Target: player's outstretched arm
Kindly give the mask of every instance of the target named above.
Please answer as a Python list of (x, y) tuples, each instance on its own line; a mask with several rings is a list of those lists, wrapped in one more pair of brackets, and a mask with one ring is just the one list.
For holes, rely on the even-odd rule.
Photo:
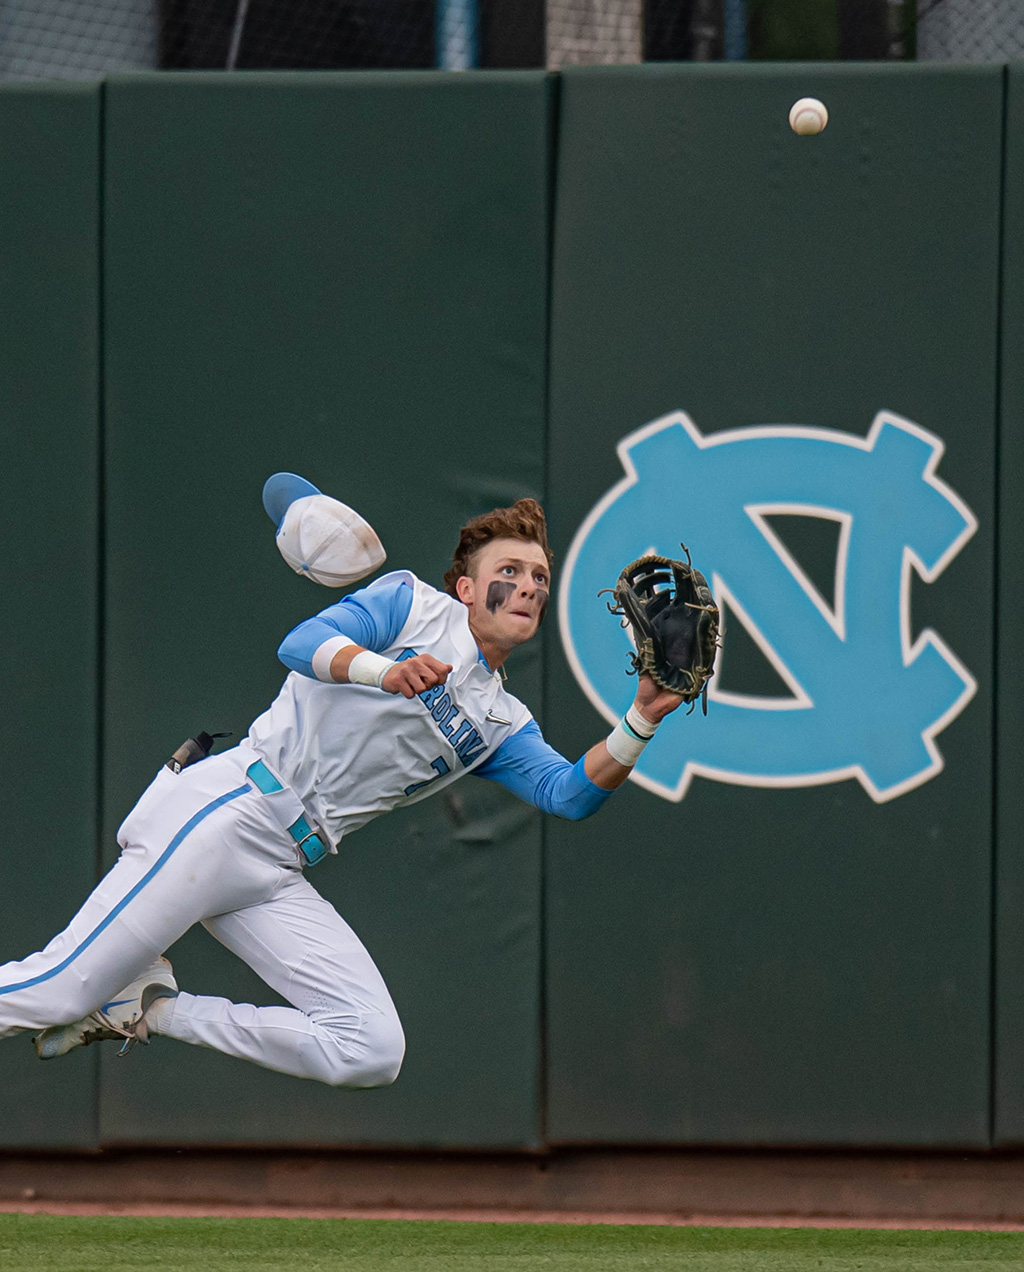
[(584, 771), (592, 782), (603, 789), (614, 790), (625, 782), (643, 749), (665, 717), (680, 706), (684, 700), (679, 694), (660, 688), (649, 675), (641, 674), (638, 678), (637, 692), (633, 703), (622, 722), (616, 726), (611, 735), (591, 748), (584, 757)]
[[(531, 719), (523, 728), (513, 734), (474, 770), (474, 775), (496, 781), (518, 797), (547, 813), (574, 821), (587, 817), (602, 807), (614, 789), (626, 780), (645, 743), (622, 734), (623, 724), (618, 725), (608, 739), (599, 743), (573, 764), (545, 741), (536, 722)], [(659, 689), (649, 677), (641, 676), (636, 699), (629, 714), (646, 737), (652, 736), (659, 721), (683, 701), (680, 695)], [(645, 715), (637, 714), (641, 705)]]

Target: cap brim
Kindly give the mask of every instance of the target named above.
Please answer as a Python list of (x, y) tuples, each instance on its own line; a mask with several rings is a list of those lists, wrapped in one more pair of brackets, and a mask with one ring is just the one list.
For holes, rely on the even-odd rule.
[(293, 473), (279, 472), (268, 478), (263, 487), (262, 500), (265, 510), (278, 529), (289, 506), (297, 499), (310, 495), (317, 495), (323, 493), (306, 479)]

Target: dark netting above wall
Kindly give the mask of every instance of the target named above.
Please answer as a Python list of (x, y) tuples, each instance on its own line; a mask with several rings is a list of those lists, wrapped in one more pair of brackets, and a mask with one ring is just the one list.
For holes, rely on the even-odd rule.
[[(84, 78), (117, 71), (155, 69), (317, 69), (434, 67), (437, 63), (436, 8), (432, 0), (263, 0), (92, 0), (11, 0), (0, 6), (0, 75), (7, 79)], [(447, 45), (462, 41), (461, 60), (472, 62), (474, 33), (465, 29), (465, 18), (445, 32)]]
[(199, 0), (165, 0), (161, 7), (161, 66), (165, 68), (252, 69), (419, 68), (435, 65), (434, 4), (419, 0), (299, 0)]

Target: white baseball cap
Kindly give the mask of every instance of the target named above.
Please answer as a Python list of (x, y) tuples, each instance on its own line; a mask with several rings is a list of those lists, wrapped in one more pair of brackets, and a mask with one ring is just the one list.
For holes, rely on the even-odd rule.
[(328, 587), (345, 587), (371, 574), (385, 562), (386, 553), (376, 532), (359, 514), (345, 504), (322, 493), (311, 483), (296, 474), (281, 472), (271, 476), (265, 483), (262, 496), (264, 508), (277, 527), (276, 542), (281, 555), (294, 571)]

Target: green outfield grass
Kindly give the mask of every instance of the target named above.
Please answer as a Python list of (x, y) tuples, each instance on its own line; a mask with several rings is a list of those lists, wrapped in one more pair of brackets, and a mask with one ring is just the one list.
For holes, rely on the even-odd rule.
[(992, 1232), (952, 1232), (515, 1224), (361, 1220), (70, 1218), (35, 1215), (0, 1215), (0, 1268), (5, 1272), (34, 1272), (45, 1269), (76, 1272), (128, 1267), (193, 1272), (250, 1269), (311, 1272), (338, 1269), (354, 1272), (467, 1272), (477, 1269), (622, 1272), (698, 1268), (706, 1272), (849, 1272), (894, 1268), (904, 1272), (1021, 1269), (1024, 1265), (1024, 1234)]

